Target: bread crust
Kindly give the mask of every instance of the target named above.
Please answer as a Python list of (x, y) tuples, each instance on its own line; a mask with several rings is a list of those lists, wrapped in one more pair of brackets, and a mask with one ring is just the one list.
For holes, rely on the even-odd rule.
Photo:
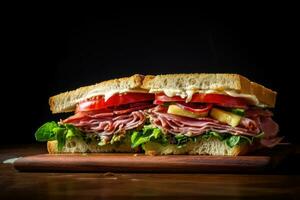
[(165, 89), (170, 89), (184, 91), (192, 89), (195, 90), (215, 90), (219, 91), (228, 90), (232, 90), (242, 94), (246, 94), (255, 95), (259, 102), (268, 106), (269, 107), (274, 107), (276, 102), (276, 97), (277, 93), (257, 83), (251, 81), (245, 77), (237, 74), (208, 74), (204, 73), (200, 74), (194, 73), (196, 74), (171, 74), (152, 76), (145, 76), (143, 83), (142, 88), (149, 90), (159, 91)]
[(144, 77), (143, 75), (135, 74), (135, 75), (128, 77), (127, 77), (105, 81), (99, 83), (94, 85), (81, 87), (75, 90), (66, 92), (50, 97), (49, 100), (50, 109), (52, 113), (56, 113), (71, 112), (75, 110), (76, 104), (82, 100), (88, 93), (94, 90), (101, 91), (102, 95), (113, 90), (115, 91), (119, 91), (127, 89), (129, 90), (132, 89), (132, 90), (141, 88)]
[(48, 141), (47, 144), (47, 149), (49, 154), (52, 154), (57, 153), (57, 141), (55, 140), (51, 141)]
[(267, 105), (272, 108), (275, 107), (276, 102), (277, 92), (273, 91), (272, 90), (265, 87), (257, 83), (253, 82), (251, 82), (251, 94), (253, 94), (257, 97), (260, 102)]

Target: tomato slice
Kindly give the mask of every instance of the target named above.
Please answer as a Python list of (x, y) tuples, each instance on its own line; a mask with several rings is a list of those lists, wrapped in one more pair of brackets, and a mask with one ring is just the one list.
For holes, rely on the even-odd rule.
[(76, 108), (76, 112), (84, 111), (101, 110), (105, 111), (109, 110), (108, 108), (118, 107), (118, 106), (135, 103), (140, 102), (150, 101), (154, 100), (154, 94), (144, 93), (123, 93), (121, 94), (116, 94), (112, 96), (106, 101), (105, 101), (104, 97), (100, 96), (98, 96), (91, 98), (79, 103)]
[[(248, 103), (245, 99), (237, 97), (232, 97), (228, 95), (218, 94), (194, 94), (190, 102), (205, 103), (214, 104), (225, 107), (248, 108), (247, 107)], [(182, 98), (178, 96), (170, 97), (169, 97), (162, 93), (155, 95), (155, 99), (154, 103), (157, 104), (161, 104), (164, 102), (185, 102), (185, 98)]]

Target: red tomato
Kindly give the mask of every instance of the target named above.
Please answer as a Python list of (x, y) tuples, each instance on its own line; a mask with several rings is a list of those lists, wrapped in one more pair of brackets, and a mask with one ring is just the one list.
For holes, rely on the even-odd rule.
[(144, 93), (124, 93), (122, 94), (116, 94), (111, 97), (106, 101), (105, 101), (104, 97), (100, 96), (97, 96), (84, 101), (79, 103), (76, 108), (76, 112), (83, 111), (101, 110), (105, 110), (110, 107), (114, 107), (122, 105), (140, 102), (150, 101), (154, 100), (154, 94)]
[[(245, 99), (236, 97), (232, 97), (227, 95), (219, 94), (194, 94), (190, 102), (216, 104), (220, 106), (229, 107), (247, 108), (247, 103)], [(162, 93), (155, 95), (155, 99), (154, 103), (157, 104), (161, 104), (164, 102), (185, 102), (185, 98), (182, 98), (178, 96), (170, 97), (167, 96)]]

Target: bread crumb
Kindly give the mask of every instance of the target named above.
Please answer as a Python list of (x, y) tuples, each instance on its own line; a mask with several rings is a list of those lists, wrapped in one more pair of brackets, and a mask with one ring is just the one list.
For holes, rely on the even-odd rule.
[(157, 154), (157, 152), (153, 150), (148, 151), (147, 152), (146, 151), (147, 155), (152, 156), (156, 156)]
[(107, 172), (102, 175), (104, 176), (109, 177), (113, 177), (117, 176), (113, 173), (111, 172)]

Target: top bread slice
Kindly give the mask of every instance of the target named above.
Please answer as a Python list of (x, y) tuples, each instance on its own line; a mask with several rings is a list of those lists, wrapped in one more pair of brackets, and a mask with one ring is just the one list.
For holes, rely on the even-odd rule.
[(269, 107), (274, 107), (276, 102), (276, 97), (277, 93), (261, 85), (251, 81), (243, 76), (236, 74), (210, 74), (202, 73), (200, 74), (172, 74), (152, 76), (150, 75), (146, 76), (143, 82), (143, 88), (149, 90), (157, 92), (163, 92), (163, 90), (168, 89), (176, 90), (180, 91), (193, 90), (208, 90), (225, 91), (223, 90), (233, 91), (240, 94), (245, 94), (254, 95), (258, 99), (260, 103), (265, 105)]
[(184, 91), (193, 89), (194, 90), (215, 90), (219, 91), (230, 90), (242, 94), (248, 94), (256, 96), (260, 103), (267, 105), (269, 107), (274, 107), (276, 100), (276, 92), (273, 91), (259, 84), (255, 83), (240, 75), (236, 74), (171, 74), (154, 76), (150, 75), (145, 76), (137, 74), (130, 77), (115, 79), (102, 82), (94, 85), (82, 87), (75, 90), (66, 92), (50, 97), (49, 101), (51, 113), (56, 113), (71, 112), (75, 110), (77, 104), (82, 101), (93, 96), (93, 92), (97, 90), (97, 95), (104, 95), (108, 93), (115, 92), (142, 90), (149, 91), (147, 90), (159, 91), (163, 92), (164, 89), (168, 89)]
[(134, 76), (105, 81), (94, 85), (89, 86), (81, 87), (75, 90), (66, 92), (50, 97), (49, 100), (50, 109), (52, 113), (56, 113), (71, 112), (75, 110), (76, 104), (90, 97), (93, 97), (89, 95), (94, 91), (97, 91), (97, 95), (104, 95), (109, 92), (114, 91), (119, 92), (117, 91), (136, 90), (142, 90), (141, 88), (143, 81), (144, 77), (143, 75), (135, 74)]

